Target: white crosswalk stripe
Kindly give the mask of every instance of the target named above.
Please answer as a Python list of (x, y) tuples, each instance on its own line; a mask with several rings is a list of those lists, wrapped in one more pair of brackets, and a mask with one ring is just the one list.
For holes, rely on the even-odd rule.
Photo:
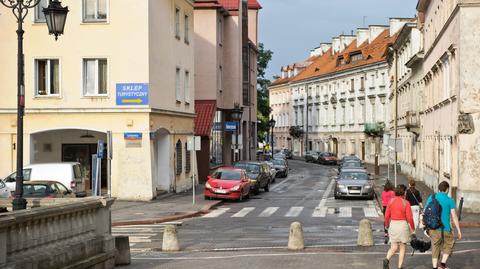
[(326, 207), (319, 207), (315, 208), (314, 213), (313, 211), (312, 217), (326, 217), (328, 208)]
[(285, 217), (295, 217), (299, 216), (302, 211), (303, 211), (304, 207), (291, 207), (289, 211), (285, 214)]
[(256, 208), (254, 207), (247, 207), (245, 208), (244, 208), (235, 214), (231, 216), (233, 217), (231, 218), (240, 218), (244, 217)]
[(214, 218), (218, 217), (222, 215), (231, 209), (229, 208), (219, 208), (203, 216), (203, 218)]
[(363, 209), (365, 217), (370, 218), (378, 218), (379, 216), (377, 211), (376, 208), (372, 207), (368, 207), (370, 208), (365, 208)]
[(348, 218), (352, 217), (352, 208), (350, 207), (340, 207), (339, 217), (344, 218)]
[(260, 213), (259, 217), (269, 217), (275, 213), (279, 208), (280, 207), (270, 207), (266, 208), (262, 213)]
[(128, 236), (131, 248), (139, 243), (150, 243), (161, 239), (152, 239), (152, 237), (156, 236), (163, 233), (165, 225), (170, 224), (179, 225), (183, 224), (180, 222), (157, 224), (145, 225), (120, 226), (112, 227), (112, 236)]

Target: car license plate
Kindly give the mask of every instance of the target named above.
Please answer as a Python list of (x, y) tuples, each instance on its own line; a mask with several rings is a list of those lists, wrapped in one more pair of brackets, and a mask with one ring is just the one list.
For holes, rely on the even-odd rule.
[(227, 193), (227, 190), (222, 190), (218, 189), (213, 191), (216, 193), (223, 194), (225, 194)]
[(360, 194), (360, 190), (350, 190), (349, 193), (354, 194)]

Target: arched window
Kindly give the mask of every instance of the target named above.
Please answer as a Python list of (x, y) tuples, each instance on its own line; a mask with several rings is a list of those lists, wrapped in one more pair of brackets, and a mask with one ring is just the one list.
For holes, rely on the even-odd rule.
[(188, 174), (191, 172), (191, 151), (188, 150), (188, 147), (186, 142), (185, 145), (185, 152), (186, 158), (185, 169), (185, 173)]
[(182, 173), (182, 144), (180, 140), (178, 140), (178, 141), (176, 144), (176, 175), (181, 175)]

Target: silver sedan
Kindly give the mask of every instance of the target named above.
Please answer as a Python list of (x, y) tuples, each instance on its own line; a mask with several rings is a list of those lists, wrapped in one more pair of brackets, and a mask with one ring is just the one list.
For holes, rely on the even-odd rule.
[(369, 179), (369, 175), (366, 171), (358, 170), (350, 170), (346, 171), (342, 171), (337, 179), (335, 189), (334, 197), (337, 199), (344, 197), (354, 197), (363, 198), (374, 199), (374, 190), (373, 185)]

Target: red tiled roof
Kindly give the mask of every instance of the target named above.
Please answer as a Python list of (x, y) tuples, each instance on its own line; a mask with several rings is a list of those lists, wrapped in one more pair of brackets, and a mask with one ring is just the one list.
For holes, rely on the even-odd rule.
[[(239, 8), (239, 4), (241, 0), (218, 0), (222, 6), (223, 5), (226, 9), (231, 10), (238, 10)], [(248, 8), (251, 9), (261, 9), (262, 7), (257, 0), (248, 0)]]
[[(398, 36), (398, 33), (393, 36), (389, 36), (389, 30), (387, 29), (380, 34), (377, 38), (370, 43), (366, 42), (362, 44), (357, 44), (356, 40), (351, 43), (345, 50), (340, 53), (336, 53), (332, 56), (332, 49), (331, 49), (317, 59), (305, 70), (292, 80), (293, 82), (300, 81), (311, 78), (318, 77), (354, 68), (361, 66), (380, 62), (386, 60), (386, 53), (389, 46), (395, 41)], [(363, 59), (353, 62), (348, 61), (351, 53), (357, 53), (359, 52), (363, 53)], [(337, 64), (341, 56), (348, 62), (342, 66)]]
[(216, 100), (195, 100), (195, 111), (196, 115), (195, 122), (195, 135), (200, 136), (210, 136), (216, 109)]

